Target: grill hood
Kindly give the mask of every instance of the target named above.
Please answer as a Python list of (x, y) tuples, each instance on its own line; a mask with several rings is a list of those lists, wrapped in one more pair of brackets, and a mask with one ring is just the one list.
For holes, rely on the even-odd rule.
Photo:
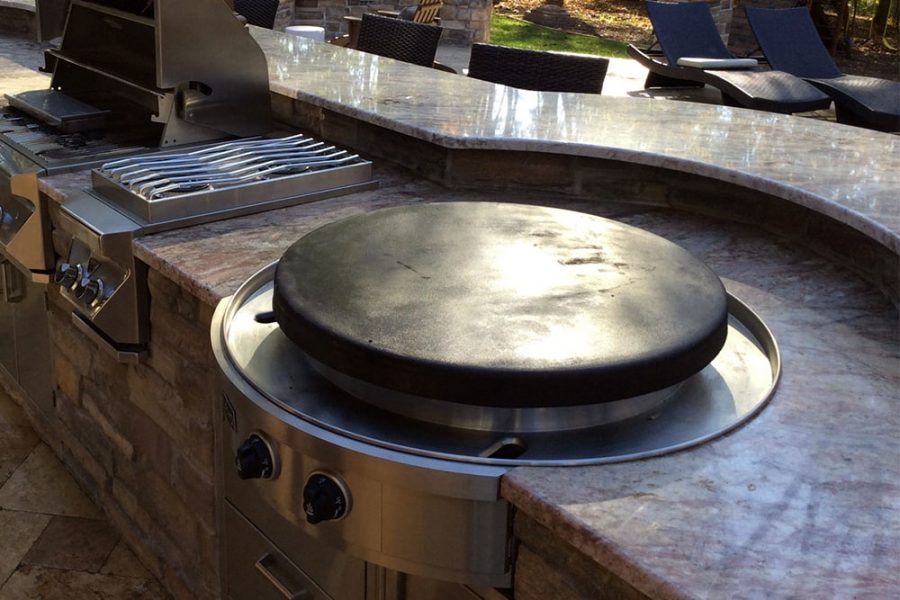
[(60, 48), (47, 50), (47, 66), (52, 72), (51, 90), (28, 92), (9, 98), (12, 105), (46, 120), (56, 117), (77, 131), (79, 111), (67, 103), (65, 114), (56, 115), (60, 94), (96, 109), (89, 126), (96, 127), (97, 112), (105, 114), (107, 128), (122, 127), (121, 121), (147, 124), (156, 130), (160, 147), (214, 140), (226, 137), (259, 135), (271, 130), (267, 63), (262, 51), (223, 0), (72, 0)]

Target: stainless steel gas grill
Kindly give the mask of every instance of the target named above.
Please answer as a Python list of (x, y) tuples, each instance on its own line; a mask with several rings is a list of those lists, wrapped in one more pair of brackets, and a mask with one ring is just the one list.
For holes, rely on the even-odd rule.
[(387, 208), (320, 227), (295, 243), (278, 262), (260, 271), (217, 307), (210, 336), (222, 376), (222, 443), (227, 594), (234, 600), (261, 597), (416, 599), (487, 597), (512, 584), (511, 507), (499, 497), (500, 476), (515, 466), (586, 465), (653, 457), (709, 441), (754, 417), (771, 396), (780, 372), (779, 352), (769, 331), (750, 309), (728, 294), (714, 273), (678, 246), (641, 230), (589, 215), (543, 207), (486, 203), (443, 203)]
[[(271, 130), (267, 66), (262, 51), (222, 0), (71, 0), (60, 48), (47, 51), (47, 67), (52, 73), (50, 88), (5, 97), (9, 106), (0, 106), (0, 268), (5, 274), (0, 291), (0, 368), (4, 368), (38, 406), (52, 407), (49, 371), (49, 354), (44, 293), (54, 267), (46, 202), (38, 192), (39, 177), (84, 169), (126, 155), (241, 136), (263, 135)], [(57, 11), (62, 5), (54, 2), (52, 8)]]
[(67, 255), (58, 263), (54, 279), (64, 296), (73, 306), (74, 323), (124, 361), (135, 361), (148, 340), (147, 294), (144, 267), (133, 255), (132, 242), (136, 236), (307, 202), (376, 187), (371, 175), (371, 163), (352, 153), (299, 134), (287, 137), (246, 139), (197, 148), (184, 152), (169, 152), (131, 157), (107, 163), (93, 171), (93, 191), (70, 197), (54, 216), (54, 227), (69, 240)]
[(37, 177), (87, 168), (124, 155), (236, 136), (263, 135), (271, 130), (267, 66), (262, 51), (221, 0), (156, 0), (148, 2), (72, 0), (60, 49), (48, 50), (48, 65), (53, 73), (50, 89), (30, 91), (6, 98), (10, 106), (0, 111), (0, 207), (4, 212), (0, 251), (34, 278), (46, 282), (54, 262), (47, 234), (48, 227), (37, 189)]

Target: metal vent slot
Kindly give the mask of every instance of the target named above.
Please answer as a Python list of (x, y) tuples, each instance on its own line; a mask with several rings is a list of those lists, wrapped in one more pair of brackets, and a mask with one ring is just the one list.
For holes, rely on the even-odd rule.
[(226, 188), (254, 181), (268, 179), (352, 163), (360, 160), (357, 155), (301, 135), (284, 138), (255, 140), (225, 143), (198, 151), (161, 156), (132, 158), (105, 164), (99, 169), (100, 173), (119, 183), (146, 200), (152, 200), (165, 195)]

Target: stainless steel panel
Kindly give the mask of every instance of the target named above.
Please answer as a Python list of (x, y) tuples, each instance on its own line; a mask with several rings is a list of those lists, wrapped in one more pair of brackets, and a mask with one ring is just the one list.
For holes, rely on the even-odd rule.
[(46, 271), (52, 268), (52, 255), (49, 248), (48, 226), (44, 219), (38, 187), (38, 176), (43, 174), (43, 169), (36, 163), (30, 160), (9, 146), (0, 141), (0, 250), (25, 270)]
[[(474, 465), (458, 465), (386, 452), (376, 447), (368, 447), (315, 428), (278, 409), (256, 395), (252, 402), (244, 395), (253, 391), (236, 389), (226, 382), (225, 392), (234, 429), (226, 429), (222, 438), (225, 467), (225, 496), (290, 556), (301, 555), (286, 550), (295, 538), (313, 539), (327, 546), (382, 566), (426, 577), (476, 585), (506, 587), (510, 584), (508, 556), (508, 504), (498, 499), (499, 477), (505, 470)], [(343, 479), (352, 494), (352, 508), (344, 519), (309, 525), (302, 511), (301, 491), (309, 473), (324, 469)], [(281, 473), (273, 480), (240, 480), (231, 461), (239, 444), (256, 431), (265, 435), (277, 454)], [(304, 562), (304, 568), (319, 582), (319, 575)]]
[[(226, 596), (232, 600), (330, 600), (331, 598), (298, 567), (283, 554), (257, 529), (231, 506), (226, 505), (225, 510), (226, 586)], [(360, 596), (339, 596), (343, 599), (364, 598)]]
[(178, 116), (188, 122), (243, 137), (260, 134), (270, 129), (271, 114), (267, 64), (264, 53), (222, 0), (155, 0), (156, 35), (156, 85), (160, 88), (175, 88), (181, 100)]
[(508, 600), (508, 597), (493, 589), (483, 589), (475, 590), (463, 585), (414, 576), (394, 571), (370, 567), (370, 574), (369, 578), (372, 582), (365, 600)]
[[(18, 381), (18, 372), (16, 356), (14, 313), (14, 305), (5, 299), (5, 294), (2, 294), (3, 298), (0, 298), (0, 365), (14, 381)], [(4, 261), (0, 257), (0, 268), (4, 266)]]
[(98, 109), (56, 90), (49, 89), (28, 91), (13, 95), (6, 94), (5, 96), (11, 106), (33, 116), (65, 133), (76, 132), (102, 128), (110, 111)]
[(53, 414), (53, 405), (48, 318), (46, 299), (46, 286), (25, 280), (25, 293), (21, 301), (16, 304), (15, 331), (17, 354), (19, 383), (32, 403), (49, 416)]

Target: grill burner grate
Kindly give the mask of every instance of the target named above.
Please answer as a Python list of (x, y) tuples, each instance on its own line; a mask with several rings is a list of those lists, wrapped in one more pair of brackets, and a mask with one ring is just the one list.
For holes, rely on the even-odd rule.
[(98, 172), (127, 188), (142, 198), (149, 200), (203, 190), (221, 190), (256, 181), (266, 180), (348, 164), (359, 160), (359, 156), (302, 135), (276, 139), (259, 139), (225, 143), (192, 152), (166, 156), (129, 158), (103, 165)]
[(44, 123), (15, 109), (7, 108), (0, 113), (0, 140), (17, 149), (48, 170), (65, 170), (82, 165), (86, 161), (92, 162), (104, 157), (111, 159), (125, 154), (148, 149), (138, 135), (115, 134), (103, 129), (72, 133), (63, 133)]

